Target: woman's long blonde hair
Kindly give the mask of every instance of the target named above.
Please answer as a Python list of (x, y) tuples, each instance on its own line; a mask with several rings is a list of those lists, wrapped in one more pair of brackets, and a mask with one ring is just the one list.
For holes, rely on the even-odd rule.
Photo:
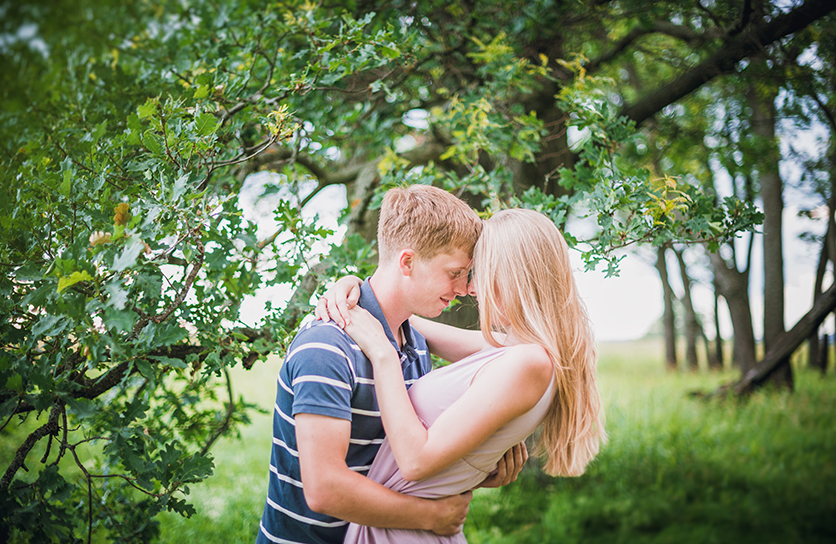
[(554, 365), (555, 387), (553, 401), (544, 419), (537, 452), (546, 459), (544, 470), (550, 475), (580, 476), (599, 450), (600, 443), (606, 439), (603, 427), (603, 410), (596, 383), (597, 356), (590, 324), (585, 306), (578, 294), (570, 265), (567, 244), (555, 224), (545, 216), (532, 210), (512, 209), (499, 212), (486, 221), (474, 253), (474, 270), (480, 310), (480, 327), (487, 341), (495, 346), (499, 345), (492, 332), (509, 329), (520, 342), (540, 345), (546, 349)]

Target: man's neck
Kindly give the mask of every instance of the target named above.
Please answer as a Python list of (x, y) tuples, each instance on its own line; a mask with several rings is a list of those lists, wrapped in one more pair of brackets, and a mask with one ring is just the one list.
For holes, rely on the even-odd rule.
[(378, 268), (370, 279), (370, 284), (389, 327), (392, 332), (399, 347), (402, 347), (403, 342), (400, 327), (402, 323), (411, 317), (411, 313), (404, 309), (404, 304), (401, 291), (396, 280), (392, 279), (391, 274), (394, 272), (382, 270)]

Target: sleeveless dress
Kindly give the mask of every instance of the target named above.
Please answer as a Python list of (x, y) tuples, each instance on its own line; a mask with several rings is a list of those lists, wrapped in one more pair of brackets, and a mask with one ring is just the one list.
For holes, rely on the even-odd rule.
[[(508, 422), (473, 451), (433, 476), (417, 482), (410, 482), (403, 479), (387, 439), (382, 444), (368, 473), (369, 477), (385, 486), (401, 493), (432, 499), (458, 494), (474, 489), (494, 470), (504, 453), (533, 433), (544, 417), (551, 403), (554, 380), (554, 376), (540, 401), (528, 412)], [(426, 428), (430, 427), (443, 411), (464, 394), (478, 371), (486, 364), (501, 355), (507, 347), (485, 349), (458, 362), (433, 371), (416, 381), (409, 390), (409, 397), (419, 418)], [(440, 536), (429, 531), (377, 528), (357, 525), (352, 523), (349, 527), (344, 542), (354, 544), (467, 543), (463, 533), (450, 536)]]

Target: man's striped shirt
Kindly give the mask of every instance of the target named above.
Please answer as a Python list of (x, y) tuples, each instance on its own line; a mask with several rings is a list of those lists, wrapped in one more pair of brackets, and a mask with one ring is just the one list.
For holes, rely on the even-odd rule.
[[(367, 473), (384, 437), (384, 433), (375, 395), (372, 366), (357, 345), (336, 324), (313, 321), (300, 330), (289, 349), (279, 374), (273, 421), (273, 440), (268, 492), (257, 540), (257, 544), (278, 543), (342, 543), (348, 522), (314, 512), (307, 507), (303, 494), (295, 432), (295, 415), (301, 413), (317, 414), (351, 421), (351, 435), (346, 461), (349, 468), (363, 475)], [(405, 342), (399, 353), (407, 386), (431, 370), (431, 364), (425, 339), (406, 322), (402, 326)], [(379, 320), (393, 345), (397, 345), (367, 279), (362, 285), (359, 305), (367, 310)]]

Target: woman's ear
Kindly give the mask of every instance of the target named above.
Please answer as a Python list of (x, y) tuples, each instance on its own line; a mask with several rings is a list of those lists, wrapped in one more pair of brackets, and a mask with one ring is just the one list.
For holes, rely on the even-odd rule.
[(398, 255), (398, 265), (399, 269), (404, 276), (411, 276), (416, 260), (415, 252), (411, 249), (402, 249)]

